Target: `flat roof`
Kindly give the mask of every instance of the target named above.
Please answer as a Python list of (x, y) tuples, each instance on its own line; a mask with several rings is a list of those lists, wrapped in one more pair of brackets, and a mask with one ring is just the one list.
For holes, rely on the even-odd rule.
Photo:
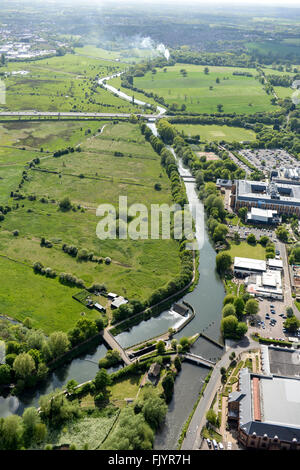
[(262, 260), (245, 258), (239, 257), (235, 257), (234, 260), (234, 268), (246, 269), (251, 270), (266, 271), (266, 261)]
[(300, 428), (300, 380), (292, 378), (280, 377), (275, 377), (269, 378), (260, 377), (260, 385), (262, 408), (262, 421), (278, 425), (295, 426)]
[(284, 204), (297, 206), (300, 205), (300, 185), (294, 184), (289, 181), (289, 184), (274, 182), (273, 185), (276, 190), (279, 191), (279, 199), (272, 199), (270, 193), (270, 186), (267, 182), (244, 180), (236, 180), (236, 194), (237, 200), (250, 200), (261, 201), (261, 203), (265, 202), (269, 204), (271, 203), (275, 205), (284, 205)]
[(268, 265), (274, 267), (279, 267), (283, 268), (283, 262), (282, 260), (278, 260), (270, 258), (268, 260)]
[(264, 209), (252, 207), (250, 213), (255, 216), (261, 216), (269, 218), (272, 218), (275, 212), (276, 215), (277, 213), (277, 211), (276, 210)]
[(275, 288), (276, 286), (281, 287), (281, 275), (279, 271), (267, 271), (263, 273), (261, 277), (262, 285), (265, 286), (273, 287)]
[[(251, 373), (246, 367), (240, 371), (239, 377), (240, 379), (239, 419), (240, 427), (249, 435), (255, 432), (259, 436), (266, 434), (272, 438), (276, 435), (281, 440), (291, 442), (295, 437), (299, 442), (300, 438), (300, 379), (277, 376), (270, 376)], [(260, 406), (260, 420), (255, 420), (254, 408)], [(254, 386), (254, 392), (255, 398), (253, 395), (253, 378), (257, 379)], [(231, 393), (229, 398), (235, 400)], [(259, 413), (256, 413), (256, 418), (259, 418)], [(254, 398), (256, 403), (254, 406)]]
[(268, 354), (267, 359), (269, 363), (269, 369), (271, 374), (281, 375), (295, 377), (300, 377), (300, 351), (293, 349), (285, 349), (272, 346), (267, 347)]

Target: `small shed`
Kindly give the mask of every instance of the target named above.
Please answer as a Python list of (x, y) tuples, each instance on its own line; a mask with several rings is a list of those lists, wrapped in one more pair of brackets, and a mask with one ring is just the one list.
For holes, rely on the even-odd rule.
[(157, 378), (160, 373), (161, 367), (156, 361), (155, 363), (151, 364), (151, 365), (148, 372), (148, 376), (151, 377)]
[(127, 300), (121, 296), (118, 297), (117, 296), (111, 304), (111, 308), (118, 308), (122, 305), (128, 303), (128, 300)]
[(113, 300), (118, 297), (118, 295), (114, 293), (111, 293), (111, 292), (107, 294), (107, 296), (108, 298)]
[(101, 304), (98, 303), (95, 303), (94, 306), (98, 311), (102, 312), (106, 312), (105, 306), (104, 308)]

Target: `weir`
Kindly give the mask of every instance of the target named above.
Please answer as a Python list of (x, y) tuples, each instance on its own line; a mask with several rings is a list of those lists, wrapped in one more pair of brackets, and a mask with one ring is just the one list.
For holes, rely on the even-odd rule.
[(215, 340), (211, 338), (202, 332), (200, 334), (201, 338), (202, 337), (209, 341), (215, 345), (221, 348), (222, 350), (224, 347), (225, 346)]

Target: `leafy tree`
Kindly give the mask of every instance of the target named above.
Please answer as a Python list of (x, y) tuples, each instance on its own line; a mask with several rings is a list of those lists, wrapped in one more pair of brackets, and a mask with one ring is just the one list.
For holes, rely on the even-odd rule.
[(72, 205), (68, 197), (66, 197), (59, 202), (59, 206), (60, 210), (65, 212), (70, 210), (72, 207)]
[(258, 312), (259, 308), (259, 304), (257, 300), (253, 299), (250, 299), (246, 302), (245, 309), (246, 314), (251, 315), (256, 315)]
[(278, 238), (280, 240), (285, 243), (288, 241), (289, 232), (288, 231), (284, 226), (279, 226), (276, 231), (276, 235)]
[(236, 298), (235, 295), (231, 294), (227, 294), (224, 298), (223, 303), (224, 306), (229, 303), (233, 304)]
[(189, 349), (190, 345), (189, 339), (186, 337), (182, 337), (180, 340), (180, 346), (181, 346), (183, 351), (185, 351)]
[(228, 253), (224, 252), (221, 252), (217, 254), (216, 259), (216, 268), (219, 274), (222, 275), (227, 271), (228, 271), (232, 264), (232, 259), (230, 255)]
[(287, 317), (291, 317), (294, 316), (294, 312), (292, 307), (288, 306), (286, 309), (286, 311)]
[(256, 243), (256, 239), (255, 235), (251, 233), (251, 234), (248, 235), (247, 239), (247, 243), (250, 244), (255, 245)]
[(48, 423), (50, 427), (56, 428), (60, 426), (65, 422), (79, 417), (81, 414), (78, 402), (74, 401), (71, 402), (67, 400), (64, 394), (63, 395), (59, 389), (52, 392), (47, 395), (42, 395), (39, 400), (40, 410), (40, 414), (41, 418), (44, 422)]
[(4, 419), (2, 426), (2, 430), (0, 427), (0, 441), (3, 445), (1, 447), (6, 450), (16, 450), (20, 448), (22, 441), (22, 431), (23, 433), (22, 424), (22, 418), (16, 415), (11, 415)]
[(24, 438), (27, 448), (31, 444), (35, 436), (36, 427), (41, 421), (40, 417), (36, 408), (32, 407), (28, 407), (24, 412), (22, 417), (23, 421), (24, 433)]
[(1, 365), (0, 366), (0, 385), (9, 384), (11, 380), (11, 367), (7, 364), (3, 364)]
[(213, 233), (213, 238), (214, 242), (220, 241), (224, 241), (228, 232), (228, 227), (224, 224), (218, 224), (215, 229)]
[(213, 409), (209, 409), (207, 413), (206, 414), (206, 418), (208, 422), (214, 426), (217, 426), (218, 424), (218, 418), (216, 414)]
[(166, 404), (163, 399), (158, 396), (154, 396), (146, 400), (144, 405), (142, 409), (143, 414), (148, 424), (155, 430), (159, 429), (165, 418), (166, 413), (168, 408)]
[(26, 380), (35, 372), (36, 368), (34, 360), (30, 354), (26, 353), (22, 353), (16, 357), (13, 364), (13, 368), (17, 376), (25, 380)]
[(99, 371), (96, 375), (94, 381), (95, 387), (97, 391), (106, 392), (106, 387), (110, 385), (111, 383), (111, 378), (106, 370), (102, 368)]
[(247, 207), (242, 207), (238, 210), (238, 214), (241, 220), (244, 222), (246, 221), (248, 211)]
[(181, 365), (181, 361), (179, 356), (177, 354), (174, 360), (174, 364), (178, 372), (180, 371), (182, 367)]
[(266, 246), (270, 240), (269, 237), (268, 237), (264, 235), (264, 236), (261, 237), (259, 241), (259, 242), (262, 246)]
[(238, 321), (235, 315), (231, 315), (226, 317), (221, 320), (221, 330), (224, 337), (225, 338), (235, 338), (237, 325), (238, 325)]
[(156, 346), (157, 353), (159, 354), (163, 354), (165, 351), (165, 345), (164, 340), (163, 342), (162, 340), (158, 342)]
[(285, 320), (284, 325), (284, 326), (288, 331), (292, 332), (296, 332), (300, 326), (300, 322), (297, 317), (293, 315)]
[(226, 316), (234, 315), (236, 314), (236, 310), (233, 304), (229, 303), (230, 304), (226, 304), (223, 308), (222, 313), (223, 318), (228, 317)]
[(237, 297), (234, 302), (234, 305), (236, 310), (236, 314), (238, 318), (241, 318), (242, 314), (243, 315), (245, 307), (245, 303), (242, 297)]
[(243, 337), (246, 333), (248, 331), (248, 327), (247, 327), (246, 323), (242, 322), (239, 322), (236, 328), (236, 335), (237, 339), (239, 339)]
[(51, 333), (51, 334), (49, 338), (48, 343), (53, 358), (59, 357), (68, 351), (70, 344), (67, 334), (63, 332), (59, 331)]
[(171, 400), (173, 395), (174, 387), (174, 378), (173, 373), (169, 371), (167, 373), (162, 381), (162, 385), (164, 392), (164, 394), (166, 399), (166, 403), (169, 403)]

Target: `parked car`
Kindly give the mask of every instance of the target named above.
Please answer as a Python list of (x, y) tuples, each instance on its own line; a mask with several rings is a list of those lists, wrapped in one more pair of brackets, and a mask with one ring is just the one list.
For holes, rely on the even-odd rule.
[(229, 442), (227, 444), (227, 450), (232, 450), (232, 444), (233, 443)]
[(224, 447), (222, 443), (219, 443), (219, 450), (224, 450)]
[(207, 437), (206, 441), (209, 448), (213, 447), (212, 446), (211, 440), (208, 438)]
[(214, 449), (214, 450), (218, 450), (218, 445), (215, 439), (213, 439), (212, 442)]

